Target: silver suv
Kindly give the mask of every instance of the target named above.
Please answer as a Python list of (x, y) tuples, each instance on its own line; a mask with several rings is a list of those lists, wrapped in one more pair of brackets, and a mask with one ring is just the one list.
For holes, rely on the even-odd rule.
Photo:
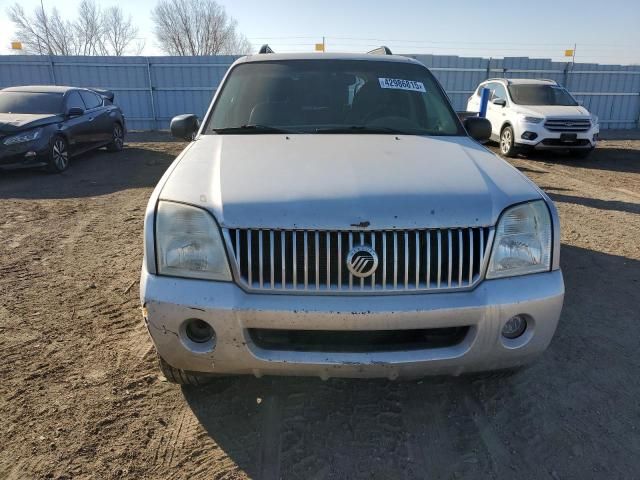
[(488, 121), (477, 117), (459, 121), (440, 85), (425, 66), (412, 59), (390, 55), (311, 54), (285, 55), (267, 53), (238, 59), (228, 71), (202, 123), (193, 115), (182, 115), (172, 120), (172, 134), (193, 140), (176, 159), (157, 186), (146, 209), (141, 294), (145, 322), (159, 354), (162, 371), (171, 382), (197, 384), (218, 374), (290, 375), (392, 378), (510, 368), (526, 364), (545, 350), (554, 334), (563, 303), (564, 287), (559, 264), (559, 222), (554, 204), (535, 184), (477, 142), (490, 136)]

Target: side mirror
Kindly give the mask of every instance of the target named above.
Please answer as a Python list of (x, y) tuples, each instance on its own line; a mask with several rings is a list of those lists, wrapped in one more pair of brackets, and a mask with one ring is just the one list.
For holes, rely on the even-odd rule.
[(485, 141), (490, 139), (492, 129), (490, 121), (488, 119), (480, 117), (469, 117), (464, 120), (464, 125), (469, 135), (474, 139), (478, 141)]
[(190, 141), (193, 140), (199, 127), (199, 122), (198, 117), (194, 114), (182, 114), (172, 118), (170, 125), (170, 129), (172, 136), (181, 139)]
[(492, 102), (494, 105), (498, 105), (504, 107), (506, 106), (506, 100), (502, 98), (497, 98), (492, 101)]
[(457, 111), (456, 113), (460, 121), (464, 123), (465, 120), (470, 117), (477, 117), (478, 113), (479, 112), (467, 111)]
[(67, 111), (67, 115), (70, 117), (75, 117), (80, 116), (84, 114), (84, 110), (82, 108), (78, 107), (72, 107)]

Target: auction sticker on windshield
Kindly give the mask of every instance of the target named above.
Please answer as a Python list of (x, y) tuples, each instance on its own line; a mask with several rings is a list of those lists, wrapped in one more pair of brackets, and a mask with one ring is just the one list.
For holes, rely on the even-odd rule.
[(379, 83), (381, 88), (391, 89), (395, 89), (413, 91), (426, 93), (426, 90), (422, 82), (402, 79), (390, 78), (379, 78)]

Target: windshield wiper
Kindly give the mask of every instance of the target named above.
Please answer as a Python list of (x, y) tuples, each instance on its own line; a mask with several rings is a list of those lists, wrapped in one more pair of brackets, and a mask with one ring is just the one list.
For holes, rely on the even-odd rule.
[(393, 134), (416, 135), (424, 134), (418, 130), (414, 131), (410, 131), (381, 126), (351, 125), (344, 125), (346, 126), (319, 128), (314, 131), (320, 134), (344, 133), (365, 134)]
[(290, 130), (265, 125), (255, 124), (246, 124), (240, 126), (220, 128), (213, 128), (212, 131), (221, 134), (243, 134), (266, 133), (294, 133)]

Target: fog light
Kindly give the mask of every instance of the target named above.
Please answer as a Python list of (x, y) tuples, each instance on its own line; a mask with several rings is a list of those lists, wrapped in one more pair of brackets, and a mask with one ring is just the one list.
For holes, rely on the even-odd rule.
[(527, 327), (527, 322), (526, 318), (522, 315), (516, 315), (508, 320), (505, 324), (502, 330), (502, 334), (505, 338), (510, 339), (514, 339), (520, 337), (525, 331)]
[(527, 131), (523, 133), (521, 137), (526, 140), (532, 140), (536, 139), (538, 135), (534, 132)]
[(213, 328), (209, 324), (202, 320), (198, 319), (192, 319), (187, 321), (185, 329), (185, 333), (190, 340), (196, 343), (206, 343), (212, 340), (215, 334)]

